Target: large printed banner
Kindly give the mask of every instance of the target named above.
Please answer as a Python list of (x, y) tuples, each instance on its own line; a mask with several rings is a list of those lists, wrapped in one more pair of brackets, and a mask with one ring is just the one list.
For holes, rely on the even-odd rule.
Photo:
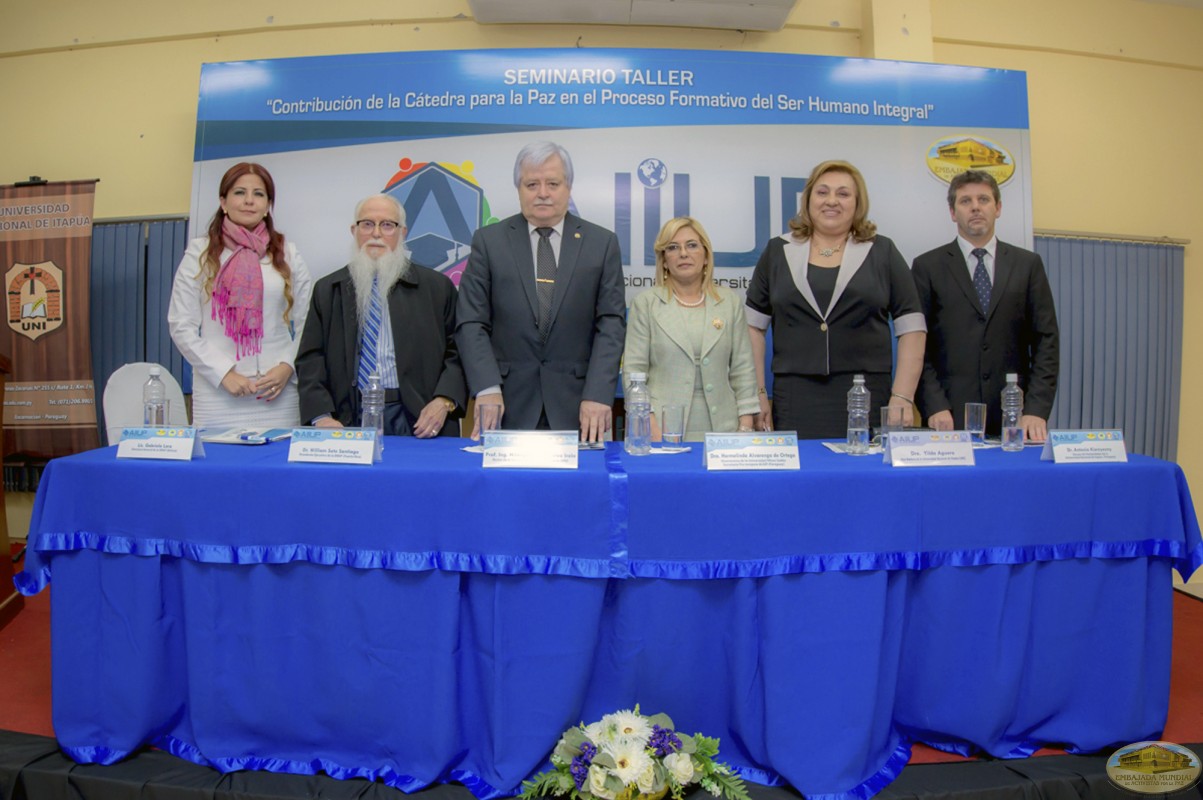
[(519, 211), (513, 180), (513, 156), (527, 142), (548, 138), (568, 147), (575, 164), (573, 207), (577, 214), (616, 231), (622, 247), (629, 297), (653, 283), (653, 240), (664, 220), (688, 213), (705, 225), (716, 248), (717, 280), (741, 292), (766, 241), (786, 229), (809, 171), (821, 160), (840, 157), (857, 165), (867, 178), (872, 218), (909, 259), (955, 236), (945, 200), (948, 179), (968, 167), (989, 169), (1005, 187), (999, 237), (1029, 246), (1032, 238), (1026, 74), (1001, 70), (814, 56), (675, 50), (584, 50), (576, 49), (393, 53), (210, 64), (202, 67), (194, 171), (191, 230), (201, 232), (217, 206), (217, 187), (222, 173), (237, 160), (255, 160), (270, 168), (277, 182), (277, 225), (296, 243), (316, 277), (343, 266), (352, 242), (349, 230), (355, 203), (370, 192), (391, 191), (406, 205), (413, 260), (459, 279), (474, 229)]
[(5, 453), (23, 453), (45, 458), (65, 455), (99, 446), (91, 365), (89, 306), (89, 281), (95, 180), (0, 187), (0, 264), (6, 289), (7, 349), (13, 364), (13, 375), (6, 387), (4, 403)]

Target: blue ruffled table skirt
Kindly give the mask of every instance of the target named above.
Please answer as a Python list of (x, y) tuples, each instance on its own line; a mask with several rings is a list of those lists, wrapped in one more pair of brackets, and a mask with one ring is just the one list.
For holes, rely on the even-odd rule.
[(1137, 456), (1127, 465), (1061, 467), (985, 450), (974, 469), (897, 470), (802, 443), (803, 471), (792, 473), (705, 473), (699, 455), (634, 459), (619, 452), (583, 453), (576, 473), (484, 469), (455, 443), (388, 439), (385, 464), (370, 468), (286, 464), (286, 443), (257, 448), (209, 447), (209, 458), (189, 465), (115, 461), (111, 448), (51, 462), (38, 497), (22, 591), (35, 592), (52, 578), (54, 725), (61, 745), (76, 761), (110, 763), (149, 743), (221, 770), (250, 769), (379, 779), (410, 792), (435, 782), (462, 781), (481, 799), (513, 793), (544, 761), (564, 728), (633, 705), (670, 714), (680, 728), (722, 738), (721, 756), (754, 782), (789, 782), (809, 797), (868, 797), (898, 775), (915, 740), (958, 751), (1019, 758), (1048, 743), (1082, 753), (1158, 735), (1167, 713), (1171, 625), (1170, 569), (1191, 572), (1203, 559), (1197, 522), (1180, 469)]

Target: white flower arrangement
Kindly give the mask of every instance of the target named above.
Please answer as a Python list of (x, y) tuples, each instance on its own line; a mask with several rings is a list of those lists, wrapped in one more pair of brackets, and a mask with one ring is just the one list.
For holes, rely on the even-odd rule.
[(678, 733), (668, 715), (642, 716), (637, 705), (634, 710), (625, 710), (606, 715), (600, 721), (571, 728), (563, 734), (549, 758), (554, 767), (523, 783), (522, 800), (531, 800), (549, 795), (568, 796), (574, 800), (634, 800), (638, 795), (659, 799), (669, 793), (675, 800), (681, 800), (688, 785), (698, 784), (715, 797), (723, 797), (727, 800), (749, 800), (743, 780), (727, 765), (713, 760), (718, 753), (719, 740), (698, 734), (688, 735)]

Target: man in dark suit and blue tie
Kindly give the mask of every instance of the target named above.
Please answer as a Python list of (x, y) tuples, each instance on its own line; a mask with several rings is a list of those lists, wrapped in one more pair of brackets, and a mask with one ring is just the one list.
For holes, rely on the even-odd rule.
[(568, 213), (573, 177), (572, 160), (565, 149), (549, 141), (527, 145), (517, 156), (513, 173), (522, 212), (476, 231), (459, 289), (456, 338), (471, 392), (477, 396), (473, 438), (492, 428), (579, 430), (582, 441), (602, 441), (611, 427), (611, 413), (625, 334), (625, 300), (619, 244), (614, 233)]
[(954, 177), (947, 192), (951, 218), (959, 233), (954, 241), (915, 258), (913, 276), (927, 320), (928, 329), (924, 367), (917, 398), (919, 409), (930, 427), (937, 430), (963, 429), (965, 402), (987, 403), (986, 433), (997, 435), (1001, 427), (1001, 395), (1007, 373), (1017, 373), (1025, 394), (1022, 423), (1027, 441), (1042, 442), (1047, 438), (1047, 423), (1054, 401), (1059, 363), (1059, 333), (1051, 289), (1039, 255), (996, 239), (994, 226), (1002, 211), (1000, 190), (992, 174), (971, 169)]

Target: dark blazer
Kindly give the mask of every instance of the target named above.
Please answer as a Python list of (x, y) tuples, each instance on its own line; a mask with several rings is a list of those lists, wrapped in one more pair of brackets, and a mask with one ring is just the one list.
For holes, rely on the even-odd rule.
[(889, 322), (894, 321), (895, 336), (923, 330), (924, 321), (908, 264), (888, 237), (878, 235), (868, 242), (847, 242), (829, 309), (820, 309), (806, 276), (810, 242), (797, 240), (788, 232), (769, 241), (761, 255), (747, 289), (746, 304), (751, 311), (771, 319), (773, 342), (772, 373), (787, 375), (826, 375), (849, 372), (892, 373), (894, 357)]
[[(424, 406), (437, 396), (448, 397), (458, 405), (438, 435), (459, 436), (459, 423), (452, 420), (462, 417), (466, 404), (466, 385), (453, 335), (455, 324), (456, 288), (444, 274), (413, 264), (391, 289), (387, 299), (396, 357), (400, 399), (408, 415), (415, 421)], [(300, 420), (305, 424), (327, 412), (347, 426), (360, 424), (360, 393), (356, 387), (358, 363), (359, 332), (355, 290), (349, 270), (345, 267), (316, 282), (296, 361), (300, 398)]]
[(1024, 392), (1024, 413), (1048, 419), (1053, 406), (1059, 363), (1059, 334), (1052, 294), (1041, 258), (1034, 253), (998, 240), (995, 256), (993, 289), (988, 310), (982, 310), (962, 252), (956, 240), (915, 258), (913, 276), (927, 320), (928, 332), (924, 369), (916, 402), (925, 420), (938, 411), (951, 410), (957, 428), (963, 428), (965, 402), (987, 403), (987, 433), (997, 434), (1001, 427), (1001, 395), (1007, 373), (1016, 372)]
[(546, 342), (539, 336), (535, 270), (527, 220), (519, 214), (475, 231), (469, 261), (460, 281), (456, 337), (471, 393), (501, 384), (505, 406), (503, 428), (534, 429), (544, 409), (551, 429), (578, 430), (580, 401), (587, 400), (613, 405), (625, 331), (625, 296), (618, 239), (612, 232), (569, 214), (564, 222), (552, 308), (552, 319)]

